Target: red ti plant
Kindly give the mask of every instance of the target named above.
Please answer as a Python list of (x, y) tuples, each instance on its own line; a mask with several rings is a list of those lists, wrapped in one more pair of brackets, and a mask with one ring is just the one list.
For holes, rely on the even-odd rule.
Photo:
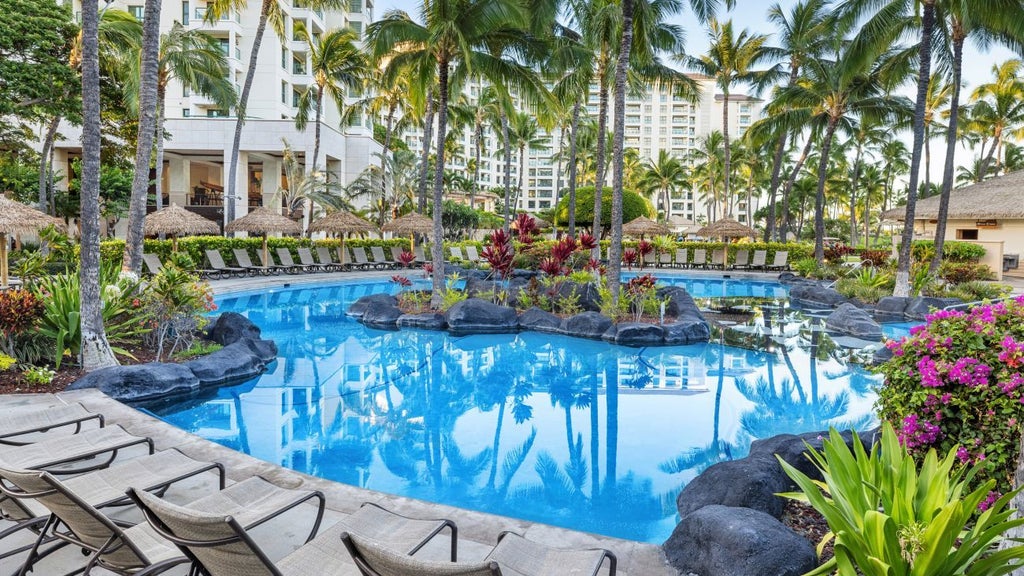
[(580, 248), (584, 250), (592, 250), (598, 246), (598, 243), (596, 239), (592, 234), (588, 233), (581, 233), (578, 237), (578, 243)]
[(640, 240), (642, 241), (638, 242), (637, 249), (639, 268), (642, 270), (645, 264), (645, 257), (649, 254), (653, 252), (654, 246), (649, 242), (645, 240)]
[(551, 257), (561, 264), (568, 260), (575, 251), (576, 249), (576, 243), (572, 238), (564, 237), (558, 242), (551, 247)]
[(637, 262), (638, 254), (635, 249), (630, 248), (623, 251), (622, 257), (623, 261), (627, 266), (627, 268), (631, 270), (633, 265)]
[(584, 268), (588, 272), (598, 271), (601, 276), (605, 275), (606, 271), (606, 267), (601, 264), (600, 260), (595, 258), (591, 258), (587, 263)]
[(403, 250), (399, 256), (399, 262), (407, 268), (411, 266), (415, 259), (415, 254), (408, 250)]
[(557, 276), (562, 274), (566, 271), (561, 265), (561, 263), (554, 258), (550, 257), (544, 259), (540, 262), (539, 269), (550, 276)]
[(516, 217), (512, 225), (516, 231), (519, 242), (526, 244), (531, 244), (534, 240), (533, 236), (538, 233), (539, 230), (533, 217), (525, 213), (519, 213)]
[(499, 274), (502, 279), (506, 279), (511, 275), (513, 268), (514, 253), (512, 248), (510, 236), (502, 229), (495, 229), (491, 235), (491, 244), (483, 248), (481, 255), (490, 265), (493, 271)]

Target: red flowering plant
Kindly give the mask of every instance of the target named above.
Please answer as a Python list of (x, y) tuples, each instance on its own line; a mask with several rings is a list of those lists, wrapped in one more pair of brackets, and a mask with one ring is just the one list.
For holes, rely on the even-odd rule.
[(412, 265), (415, 260), (415, 254), (408, 250), (403, 250), (399, 255), (398, 260), (404, 267), (408, 268)]
[(654, 276), (650, 274), (645, 274), (630, 279), (623, 288), (622, 295), (628, 302), (629, 309), (634, 315), (634, 320), (639, 323), (645, 311), (652, 312), (652, 305), (656, 300), (656, 280)]
[[(980, 470), (973, 483), (979, 485), (990, 478), (996, 480), (997, 490), (1004, 493), (1012, 487), (1024, 419), (1024, 295), (1015, 299), (976, 307), (967, 312), (939, 310), (926, 317), (926, 324), (913, 328), (909, 337), (885, 343), (894, 356), (877, 369), (885, 378), (885, 385), (880, 387), (878, 404), (882, 418), (894, 424), (903, 445), (920, 458), (931, 448), (947, 452), (957, 447), (957, 456), (963, 465), (978, 464)], [(986, 503), (995, 500), (995, 492)]]
[(490, 244), (484, 247), (480, 254), (490, 265), (492, 270), (499, 275), (501, 279), (507, 279), (511, 274), (513, 270), (514, 251), (512, 245), (510, 235), (502, 229), (495, 229), (490, 236)]
[(524, 244), (531, 244), (534, 240), (534, 236), (539, 233), (539, 229), (534, 218), (526, 213), (519, 213), (515, 219), (511, 224), (516, 233), (518, 241)]
[(43, 302), (32, 292), (22, 289), (13, 289), (0, 292), (0, 344), (7, 355), (15, 356), (15, 342), (18, 335), (33, 327), (42, 315), (44, 308)]
[(636, 250), (639, 268), (642, 270), (645, 265), (645, 257), (654, 251), (654, 245), (644, 239), (638, 242)]
[(580, 248), (584, 250), (591, 250), (595, 249), (599, 245), (596, 239), (591, 233), (580, 233), (577, 239)]
[(628, 269), (632, 270), (633, 265), (636, 264), (639, 255), (635, 249), (631, 248), (624, 250), (622, 254), (622, 261), (626, 264)]

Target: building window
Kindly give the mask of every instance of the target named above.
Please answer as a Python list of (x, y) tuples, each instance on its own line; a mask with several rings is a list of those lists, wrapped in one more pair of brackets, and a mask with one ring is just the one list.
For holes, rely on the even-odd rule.
[(144, 18), (144, 6), (134, 5), (128, 5), (128, 11), (134, 18), (140, 22), (142, 22)]
[(190, 5), (189, 1), (182, 1), (182, 24), (186, 26), (190, 25)]
[(286, 81), (282, 81), (281, 86), (281, 103), (287, 103), (287, 99), (288, 85)]
[(978, 240), (978, 229), (956, 229), (956, 238), (959, 240)]
[(362, 13), (362, 0), (349, 0), (348, 11), (352, 13)]
[(298, 107), (301, 99), (301, 95), (300, 91), (296, 90), (292, 90), (292, 106), (294, 107)]
[(184, 108), (182, 111), (182, 117), (187, 118), (191, 116), (191, 110), (188, 108)]
[(227, 115), (226, 111), (219, 109), (208, 109), (207, 112), (207, 117), (216, 118), (222, 117), (226, 117)]
[(225, 38), (219, 38), (218, 41), (220, 50), (224, 56), (229, 56), (230, 52), (230, 40)]
[(354, 21), (349, 24), (350, 28), (354, 31), (357, 38), (362, 38), (362, 22)]
[(187, 85), (183, 85), (183, 97), (190, 97), (191, 92), (190, 91), (190, 87), (186, 84)]
[(282, 47), (281, 60), (281, 68), (287, 70), (288, 54), (288, 53), (287, 49)]

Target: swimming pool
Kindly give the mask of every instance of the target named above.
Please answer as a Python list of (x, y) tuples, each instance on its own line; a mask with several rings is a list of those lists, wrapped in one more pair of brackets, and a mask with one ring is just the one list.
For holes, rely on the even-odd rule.
[(219, 297), (220, 310), (244, 313), (279, 345), (279, 358), (262, 377), (196, 398), (163, 401), (146, 407), (164, 420), (211, 440), (292, 469), (370, 489), (644, 542), (663, 542), (676, 524), (675, 496), (683, 485), (711, 464), (745, 455), (751, 440), (781, 433), (819, 430), (831, 426), (871, 426), (876, 377), (845, 362), (845, 352), (816, 327), (776, 305), (755, 309), (755, 321), (744, 330), (718, 330), (710, 343), (678, 347), (624, 348), (601, 342), (532, 333), (454, 337), (438, 332), (411, 330), (391, 332), (370, 329), (344, 316), (345, 307), (364, 294), (394, 290), (388, 281), (288, 288)]

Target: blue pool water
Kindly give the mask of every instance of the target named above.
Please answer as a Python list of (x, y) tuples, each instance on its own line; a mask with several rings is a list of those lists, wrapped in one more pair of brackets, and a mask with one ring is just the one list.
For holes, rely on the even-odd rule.
[[(676, 524), (675, 495), (691, 478), (716, 462), (743, 456), (752, 440), (781, 433), (819, 430), (832, 426), (864, 427), (873, 424), (872, 407), (877, 377), (846, 363), (847, 352), (807, 321), (771, 304), (756, 309), (753, 323), (716, 333), (710, 344), (656, 348), (627, 348), (591, 341), (531, 333), (453, 337), (435, 331), (374, 331), (344, 316), (345, 307), (362, 295), (396, 289), (388, 282), (316, 285), (218, 297), (219, 310), (247, 314), (279, 348), (279, 358), (262, 377), (197, 398), (170, 400), (146, 408), (174, 425), (264, 460), (318, 476), (376, 490), (644, 542), (662, 542)], [(785, 298), (783, 287), (769, 283), (708, 282), (694, 279), (686, 287), (694, 291)]]

